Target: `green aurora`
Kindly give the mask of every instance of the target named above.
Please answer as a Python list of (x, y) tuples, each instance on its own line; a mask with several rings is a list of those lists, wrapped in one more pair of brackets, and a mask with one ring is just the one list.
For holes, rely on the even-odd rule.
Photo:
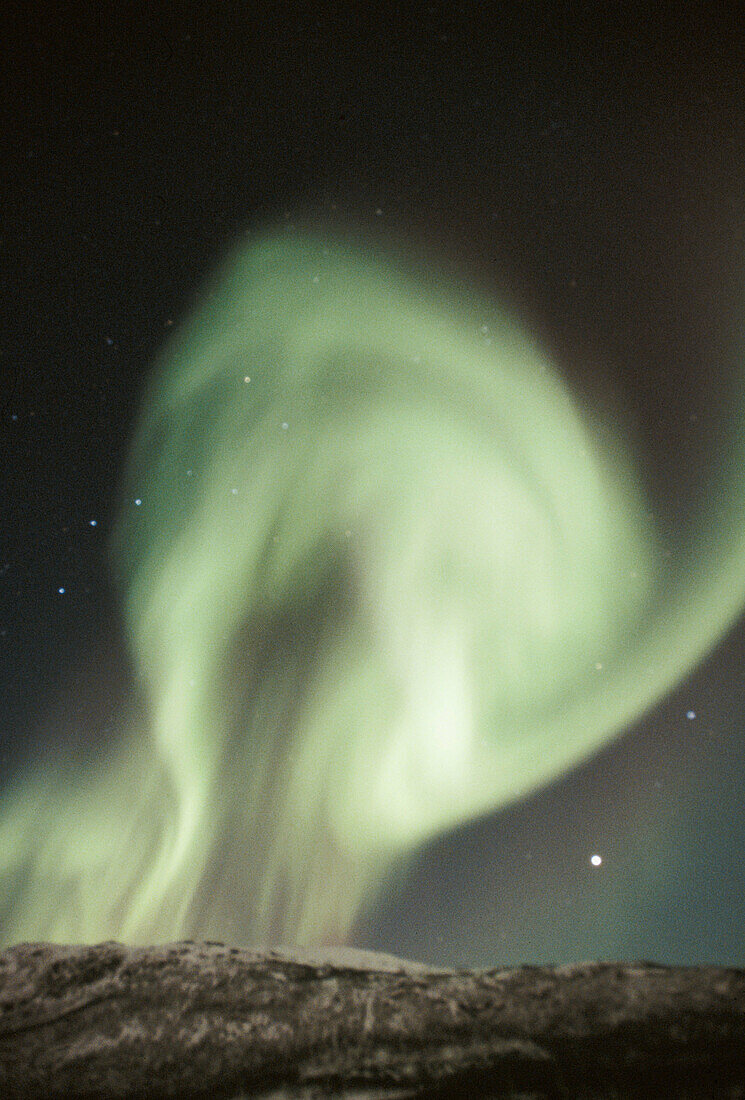
[(716, 485), (687, 545), (664, 544), (628, 444), (629, 430), (580, 405), (545, 355), (498, 305), (397, 259), (339, 240), (269, 234), (235, 254), (161, 357), (136, 431), (111, 553), (146, 715), (124, 715), (116, 744), (86, 769), (36, 765), (0, 799), (0, 941), (161, 943), (184, 937), (295, 945), (344, 942), (362, 908), (373, 903), (423, 842), (465, 821), (507, 805), (561, 775), (622, 732), (705, 657), (739, 614), (745, 599), (745, 489), (741, 409), (734, 415)]

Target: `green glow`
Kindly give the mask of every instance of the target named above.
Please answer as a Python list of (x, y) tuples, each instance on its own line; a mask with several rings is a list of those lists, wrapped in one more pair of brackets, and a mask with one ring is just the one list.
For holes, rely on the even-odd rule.
[(36, 770), (3, 796), (0, 835), (0, 931), (3, 944), (24, 940), (161, 942), (181, 937), (304, 944), (344, 940), (361, 907), (383, 892), (390, 871), (434, 834), (526, 795), (596, 751), (684, 677), (735, 620), (745, 600), (744, 496), (738, 416), (710, 514), (700, 516), (701, 538), (666, 558), (621, 426), (602, 425), (598, 414), (580, 407), (538, 347), (494, 303), (407, 273), (398, 263), (338, 242), (269, 236), (235, 256), (162, 356), (138, 426), (112, 548), (128, 635), (146, 701), (148, 720), (124, 719), (116, 750), (83, 775), (62, 765)]

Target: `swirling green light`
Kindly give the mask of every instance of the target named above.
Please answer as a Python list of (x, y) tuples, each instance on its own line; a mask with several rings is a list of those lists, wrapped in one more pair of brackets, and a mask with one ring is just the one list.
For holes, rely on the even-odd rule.
[(0, 916), (2, 939), (161, 941), (185, 936), (304, 944), (345, 939), (360, 908), (384, 889), (389, 869), (433, 835), (518, 798), (561, 774), (620, 732), (691, 669), (736, 617), (745, 598), (744, 494), (738, 451), (723, 475), (699, 542), (684, 549), (673, 578), (623, 435), (580, 407), (541, 352), (496, 305), (410, 274), (396, 262), (339, 242), (269, 236), (235, 256), (161, 358), (137, 431), (113, 545), (129, 639), (148, 705), (147, 727), (126, 723), (115, 753), (83, 776), (52, 768), (6, 794), (0, 824), (0, 863), (11, 902)]

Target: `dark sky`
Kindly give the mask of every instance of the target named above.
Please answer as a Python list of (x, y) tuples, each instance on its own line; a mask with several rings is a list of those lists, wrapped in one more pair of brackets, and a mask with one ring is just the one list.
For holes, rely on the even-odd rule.
[[(551, 350), (576, 390), (600, 402), (612, 389), (634, 421), (647, 484), (664, 529), (681, 536), (691, 527), (721, 446), (721, 429), (742, 379), (741, 341), (745, 244), (745, 36), (725, 5), (684, 5), (615, 17), (593, 5), (450, 5), (342, 6), (339, 13), (274, 5), (223, 6), (219, 19), (149, 16), (144, 20), (35, 5), (2, 19), (2, 327), (0, 331), (0, 782), (43, 755), (46, 745), (112, 735), (113, 700), (129, 691), (129, 668), (107, 565), (106, 538), (118, 505), (118, 483), (144, 381), (168, 331), (187, 315), (202, 280), (245, 232), (276, 223), (348, 230), (419, 249), (514, 305)], [(567, 778), (516, 808), (466, 827), (425, 849), (391, 897), (360, 924), (359, 944), (438, 961), (474, 964), (620, 956), (745, 965), (744, 694), (745, 625), (741, 623), (690, 678), (614, 746)], [(603, 852), (602, 868), (588, 864), (592, 852)]]

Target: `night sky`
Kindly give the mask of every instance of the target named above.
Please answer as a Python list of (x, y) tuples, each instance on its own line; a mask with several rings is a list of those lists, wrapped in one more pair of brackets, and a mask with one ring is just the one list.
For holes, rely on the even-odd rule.
[[(557, 364), (572, 393), (626, 430), (673, 571), (678, 551), (716, 502), (718, 462), (742, 378), (745, 289), (745, 36), (725, 6), (696, 5), (618, 20), (588, 5), (499, 7), (498, 17), (456, 4), (373, 6), (333, 14), (271, 5), (224, 8), (220, 19), (133, 19), (35, 10), (3, 23), (0, 393), (0, 790), (23, 783), (50, 758), (91, 761), (116, 740), (118, 718), (138, 693), (109, 564), (108, 539), (119, 510), (139, 507), (122, 490), (123, 471), (152, 364), (172, 332), (189, 317), (205, 280), (237, 245), (265, 231), (350, 235), (380, 250), (399, 249), (509, 308)], [(447, 965), (477, 966), (616, 957), (745, 966), (745, 735), (745, 619), (740, 619), (700, 666), (612, 745), (529, 798), (430, 840), (356, 922), (353, 944)]]

